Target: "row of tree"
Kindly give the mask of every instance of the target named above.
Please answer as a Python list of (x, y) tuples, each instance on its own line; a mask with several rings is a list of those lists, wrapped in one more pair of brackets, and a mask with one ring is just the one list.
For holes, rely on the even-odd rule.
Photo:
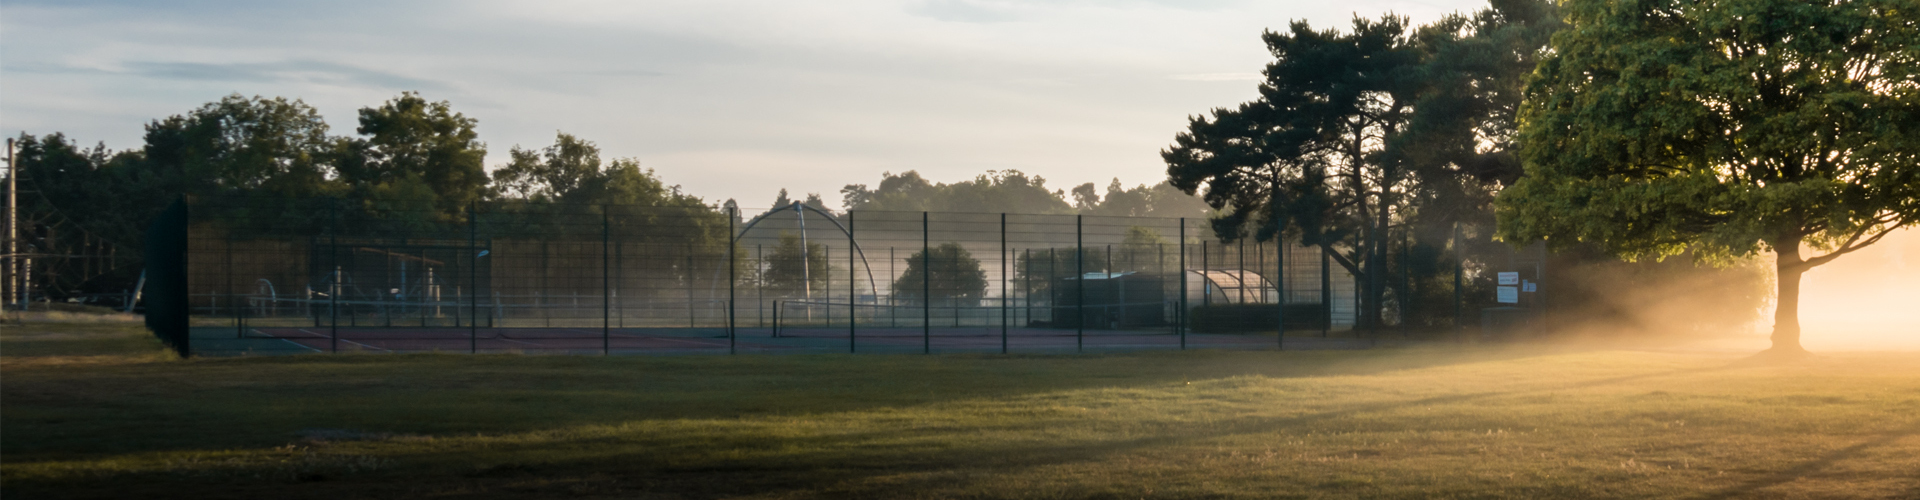
[(1405, 17), (1356, 18), (1348, 31), (1316, 30), (1304, 21), (1293, 22), (1285, 32), (1267, 32), (1264, 39), (1275, 60), (1266, 68), (1259, 99), (1197, 117), (1163, 154), (1172, 186), (1187, 192), (1204, 192), (1206, 201), (1223, 212), (1213, 225), (1222, 238), (1288, 239), (1324, 249), (1338, 264), (1362, 282), (1360, 327), (1376, 327), (1384, 321), (1390, 253), (1407, 235), (1424, 249), (1454, 243), (1491, 247), (1493, 223), (1491, 204), (1495, 194), (1521, 176), (1514, 158), (1515, 110), (1519, 108), (1523, 83), (1561, 23), (1553, 3), (1537, 0), (1495, 0), (1490, 8), (1468, 15), (1452, 15), (1425, 26), (1412, 26)]
[[(131, 285), (139, 272), (138, 251), (146, 223), (170, 202), (183, 195), (220, 208), (210, 211), (232, 235), (319, 234), (350, 226), (357, 234), (423, 237), (459, 231), (475, 211), (490, 234), (578, 233), (595, 237), (603, 230), (580, 216), (604, 214), (623, 241), (693, 244), (686, 250), (704, 258), (724, 253), (726, 215), (736, 203), (710, 204), (665, 182), (631, 158), (604, 158), (597, 144), (562, 132), (545, 148), (510, 148), (508, 162), (490, 170), (483, 164), (487, 151), (475, 132), (477, 120), (454, 111), (450, 103), (407, 92), (377, 106), (359, 109), (353, 135), (335, 136), (317, 110), (299, 100), (231, 95), (183, 114), (149, 122), (141, 148), (120, 151), (80, 147), (60, 133), (19, 136), (15, 158), (22, 177), (27, 254), (37, 255), (36, 286), (65, 297), (86, 291), (117, 291)], [(1065, 191), (1046, 189), (1045, 180), (1015, 171), (994, 172), (954, 184), (931, 183), (910, 170), (900, 175), (885, 174), (878, 190), (855, 184), (844, 189), (844, 209), (1143, 215), (1205, 217), (1205, 204), (1164, 184), (1125, 189), (1115, 180), (1102, 200), (1090, 183), (1074, 188), (1070, 204)], [(809, 195), (803, 203), (830, 212), (818, 195)], [(774, 207), (793, 204), (782, 189)]]
[[(1127, 188), (1116, 178), (1107, 186), (1104, 198), (1097, 192), (1094, 183), (1085, 183), (1068, 190), (1048, 189), (1045, 179), (1015, 170), (991, 171), (969, 180), (948, 184), (928, 181), (917, 172), (909, 170), (900, 174), (883, 173), (881, 181), (873, 188), (863, 184), (850, 184), (842, 188), (843, 206), (849, 210), (917, 212), (921, 211), (946, 212), (1043, 214), (1078, 214), (1104, 216), (1180, 218), (1206, 218), (1212, 211), (1205, 201), (1164, 182)], [(783, 192), (774, 207), (785, 206), (786, 196)], [(807, 204), (819, 204), (818, 195), (810, 195)]]
[(1222, 237), (1293, 238), (1325, 249), (1364, 284), (1362, 328), (1381, 322), (1390, 235), (1398, 232), (1431, 249), (1449, 243), (1456, 256), (1499, 242), (1518, 246), (1540, 241), (1568, 255), (1654, 261), (1676, 255), (1724, 265), (1770, 250), (1776, 257), (1775, 351), (1800, 353), (1797, 303), (1800, 274), (1920, 221), (1920, 20), (1909, 0), (1781, 0), (1620, 2), (1608, 0), (1493, 0), (1490, 8), (1416, 27), (1398, 16), (1355, 20), (1349, 31), (1315, 30), (1302, 21), (1264, 38), (1276, 61), (1267, 66), (1259, 100), (1197, 116), (1164, 154), (1172, 186), (1204, 197), (1224, 214), (1214, 222)]

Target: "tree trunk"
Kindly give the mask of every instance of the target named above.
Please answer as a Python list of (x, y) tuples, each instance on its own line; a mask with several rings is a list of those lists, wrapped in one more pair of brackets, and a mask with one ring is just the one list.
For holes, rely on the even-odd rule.
[(1793, 355), (1806, 353), (1800, 342), (1801, 330), (1798, 313), (1800, 282), (1806, 268), (1799, 254), (1799, 242), (1796, 237), (1773, 245), (1776, 252), (1777, 289), (1775, 322), (1771, 336), (1772, 347), (1768, 351), (1778, 354)]

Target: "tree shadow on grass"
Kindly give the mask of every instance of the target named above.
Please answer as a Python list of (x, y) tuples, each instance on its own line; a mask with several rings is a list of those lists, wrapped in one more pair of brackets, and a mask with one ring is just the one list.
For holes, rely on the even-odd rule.
[[(1858, 457), (1871, 449), (1888, 445), (1897, 441), (1920, 433), (1920, 422), (1905, 428), (1895, 430), (1872, 437), (1847, 447), (1836, 450), (1786, 469), (1739, 485), (1698, 497), (1704, 500), (1712, 500), (1750, 497), (1761, 489), (1788, 483), (1809, 477), (1840, 462)], [(1908, 493), (1920, 493), (1920, 488)], [(1914, 498), (1920, 498), (1920, 495), (1910, 495)]]
[[(1201, 444), (1226, 437), (1288, 430), (1305, 431), (1319, 424), (1366, 415), (1427, 406), (1464, 403), (1536, 393), (1613, 385), (1635, 381), (1716, 371), (1723, 366), (1657, 372), (1503, 391), (1490, 391), (1348, 405), (1322, 411), (1280, 417), (1258, 416), (1215, 421), (1203, 426), (1181, 427), (1137, 438), (1065, 445), (1038, 443), (978, 448), (943, 449), (936, 453), (910, 442), (921, 436), (936, 437), (953, 429), (904, 429), (780, 438), (765, 443), (742, 439), (689, 443), (676, 436), (662, 436), (630, 443), (631, 448), (648, 450), (532, 464), (518, 463), (488, 465), (467, 475), (476, 482), (502, 485), (537, 477), (546, 478), (556, 487), (567, 485), (568, 478), (617, 477), (628, 484), (694, 498), (773, 492), (855, 497), (886, 497), (908, 492), (930, 492), (963, 485), (967, 475), (1008, 473), (1097, 460), (1111, 455), (1174, 446)], [(536, 442), (494, 448), (510, 456), (547, 448), (591, 445), (590, 438), (573, 443)], [(703, 447), (744, 452), (745, 458), (724, 458), (724, 453), (689, 458), (675, 452)], [(995, 430), (1042, 431), (1059, 422), (1047, 420), (1005, 425)], [(873, 441), (910, 443), (893, 445), (845, 446)], [(755, 457), (753, 452), (774, 450), (770, 455)]]
[[(1017, 398), (1032, 394), (1105, 388), (1154, 387), (1183, 381), (1248, 376), (1291, 378), (1374, 374), (1469, 363), (1497, 362), (1566, 352), (1543, 348), (1288, 352), (1145, 352), (1085, 355), (853, 355), (606, 358), (567, 356), (366, 355), (213, 359), (80, 369), (14, 370), (1, 388), (11, 410), (2, 416), (11, 438), (0, 444), (9, 462), (34, 461), (37, 454), (52, 453), (69, 460), (89, 455), (159, 451), (205, 451), (286, 444), (300, 430), (316, 428), (423, 435), (507, 434), (647, 420), (759, 418), (911, 407), (976, 398)], [(155, 423), (141, 432), (109, 436), (85, 428), (102, 418)]]
[[(426, 374), (409, 357), (359, 356), (195, 361), (185, 368), (263, 368), (307, 366), (332, 377), (300, 385), (272, 384), (195, 391), (194, 399), (244, 399), (202, 406), (182, 417), (253, 430), (226, 435), (205, 427), (173, 439), (113, 440), (96, 450), (57, 449), (64, 460), (111, 453), (212, 450), (274, 446), (285, 443), (300, 429), (321, 427), (410, 434), (509, 434), (659, 420), (769, 419), (936, 404), (973, 399), (1010, 399), (1045, 393), (1106, 388), (1157, 387), (1190, 381), (1246, 376), (1286, 378), (1373, 374), (1570, 353), (1565, 349), (1523, 348), (1281, 353), (1264, 352), (1136, 353), (1097, 355), (812, 356), (702, 359), (672, 358), (491, 357), (478, 359), (442, 355)], [(1709, 367), (1627, 375), (1538, 388), (1479, 392), (1356, 404), (1292, 416), (1230, 419), (1136, 438), (1065, 446), (1044, 444), (949, 450), (934, 456), (913, 445), (846, 447), (849, 442), (893, 441), (903, 437), (900, 429), (747, 442), (696, 442), (690, 437), (661, 436), (625, 443), (609, 455), (526, 464), (488, 464), (461, 481), (515, 481), (537, 476), (621, 477), (695, 497), (761, 491), (867, 484), (875, 477), (953, 470), (1011, 471), (1093, 460), (1110, 454), (1311, 425), (1369, 413), (1611, 384), (1723, 369)], [(389, 416), (356, 414), (354, 409), (326, 406), (342, 393), (380, 391), (403, 407), (422, 384), (473, 397), (473, 401), (425, 411), (449, 415), (482, 414), (513, 404), (536, 418), (482, 422), (472, 432), (425, 432), (400, 425), (383, 428), (339, 424), (343, 421), (403, 423), (423, 415), (419, 408), (399, 408)], [(251, 418), (259, 408), (245, 400), (302, 399), (323, 410), (298, 423)], [(685, 460), (670, 450), (768, 446), (809, 451), (763, 458)], [(595, 448), (597, 437), (494, 444), (488, 450), (509, 454)], [(442, 451), (423, 450), (391, 457), (399, 462), (449, 462)], [(1040, 421), (996, 426), (994, 430), (1038, 432), (1054, 423)], [(837, 488), (859, 495), (886, 496), (896, 489)], [(34, 454), (9, 451), (8, 462), (33, 462)], [(420, 488), (418, 481), (392, 480), (391, 488)], [(400, 377), (416, 384), (384, 385), (377, 381)], [(953, 429), (907, 430), (935, 437)], [(59, 481), (34, 487), (84, 487)], [(331, 395), (302, 394), (301, 386)], [(269, 379), (286, 374), (254, 373)]]
[[(1490, 391), (1351, 405), (1334, 409), (1284, 417), (1248, 417), (1228, 420), (1130, 439), (1064, 446), (1043, 444), (943, 450), (936, 455), (907, 445), (895, 448), (864, 447), (852, 453), (844, 450), (793, 454), (767, 459), (714, 460), (675, 464), (670, 456), (650, 454), (625, 454), (586, 461), (563, 461), (535, 466), (527, 475), (599, 469), (600, 473), (618, 473), (602, 467), (620, 463), (620, 470), (655, 488), (695, 498), (800, 490), (827, 496), (886, 498), (908, 492), (929, 492), (962, 485), (966, 481), (940, 472), (981, 473), (1015, 472), (1088, 461), (1132, 451), (1203, 443), (1225, 437), (1288, 429), (1305, 430), (1319, 424), (1370, 414), (1436, 405), (1463, 403), (1535, 393), (1604, 386), (1635, 381), (1717, 371), (1726, 367), (1707, 367), (1614, 377), (1510, 391)], [(833, 444), (881, 438), (910, 438), (897, 431), (782, 439), (776, 446), (797, 449), (819, 449)], [(1037, 421), (1023, 430), (1035, 430), (1054, 424)], [(909, 475), (927, 473), (937, 476), (907, 479)]]

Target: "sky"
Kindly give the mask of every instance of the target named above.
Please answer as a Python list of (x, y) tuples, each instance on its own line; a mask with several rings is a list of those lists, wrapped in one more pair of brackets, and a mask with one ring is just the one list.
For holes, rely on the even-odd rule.
[(85, 145), (138, 148), (144, 124), (232, 94), (296, 97), (320, 110), (336, 135), (353, 134), (356, 112), (412, 89), (478, 120), (491, 169), (506, 161), (509, 147), (543, 148), (562, 130), (599, 144), (604, 158), (629, 157), (713, 204), (733, 197), (749, 208), (768, 205), (780, 189), (820, 193), (836, 207), (844, 184), (876, 184), (883, 172), (917, 170), (934, 181), (957, 182), (991, 170), (1014, 169), (1046, 177), (1056, 189), (1117, 178), (1128, 186), (1162, 181), (1165, 167), (1158, 156), (1193, 115), (1255, 99), (1258, 74), (1270, 58), (1259, 35), (1303, 19), (1317, 28), (1347, 26), (1355, 15), (1403, 14), (1418, 23), (1480, 8), (1483, 0), (1252, 1), (1248, 0), (966, 0), (794, 2), (684, 1), (398, 2), (346, 0), (329, 2), (0, 0), (0, 130), (8, 135), (62, 132)]

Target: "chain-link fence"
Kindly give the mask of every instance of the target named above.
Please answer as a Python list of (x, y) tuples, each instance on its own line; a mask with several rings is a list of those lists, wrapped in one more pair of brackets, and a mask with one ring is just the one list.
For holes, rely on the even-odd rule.
[(368, 351), (631, 353), (710, 352), (991, 352), (1206, 348), (1321, 348), (1371, 345), (1377, 336), (1353, 332), (1364, 284), (1318, 248), (1216, 238), (1205, 220), (1022, 214), (830, 211), (799, 204), (765, 210), (505, 202), (443, 208), (425, 204), (252, 199), (192, 202), (185, 261), (193, 350), (205, 354)]

